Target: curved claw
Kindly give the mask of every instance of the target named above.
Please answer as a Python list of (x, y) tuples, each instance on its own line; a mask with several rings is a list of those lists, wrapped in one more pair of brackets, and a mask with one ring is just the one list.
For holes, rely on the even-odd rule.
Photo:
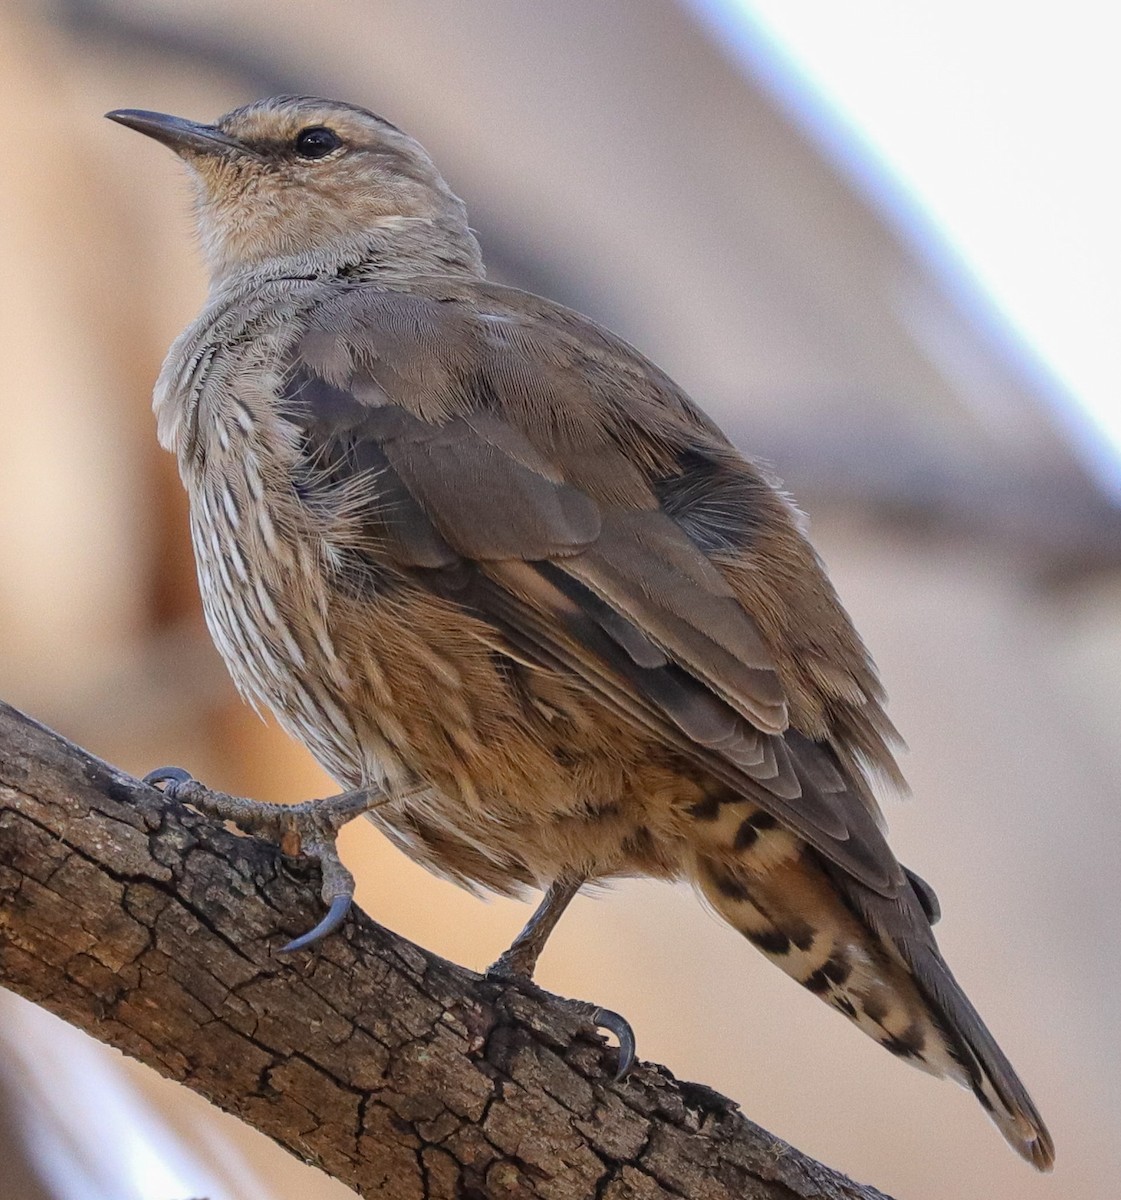
[(181, 767), (167, 766), (149, 771), (142, 779), (144, 783), (154, 787), (160, 784), (170, 785), (163, 788), (164, 793), (174, 798), (174, 785), (191, 782), (193, 778), (190, 773)]
[(343, 894), (333, 898), (327, 913), (315, 927), (282, 947), (278, 953), (287, 954), (304, 948), (332, 933), (342, 924), (352, 904), (352, 896)]
[(616, 1082), (622, 1080), (634, 1066), (636, 1061), (636, 1039), (630, 1023), (622, 1016), (614, 1011), (603, 1008), (595, 1008), (591, 1018), (596, 1026), (614, 1035), (619, 1043), (618, 1064), (614, 1078)]

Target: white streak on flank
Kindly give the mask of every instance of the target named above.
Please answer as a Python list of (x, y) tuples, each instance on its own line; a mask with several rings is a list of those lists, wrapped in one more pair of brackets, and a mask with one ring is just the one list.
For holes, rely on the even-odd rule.
[(212, 532), (211, 543), (219, 573), (225, 592), (227, 600), (234, 595), (234, 589), (226, 558), (219, 543), (216, 533)]
[(275, 526), (267, 510), (262, 504), (255, 508), (258, 527), (267, 548), (275, 556), (279, 555), (280, 549)]
[(243, 453), (242, 466), (243, 476), (253, 500), (259, 503), (263, 501), (264, 492), (258, 458), (254, 450), (248, 449)]
[[(233, 632), (223, 610), (209, 602), (204, 604), (204, 613), (209, 631), (222, 656), (228, 663), (241, 664), (243, 660), (236, 638), (230, 636)], [(237, 682), (239, 673), (235, 671), (235, 682)]]
[(324, 540), (321, 544), (321, 552), (328, 568), (332, 573), (336, 573), (340, 571), (344, 561), (340, 548), (330, 541)]
[(228, 628), (232, 652), (227, 659), (242, 691), (247, 683), (250, 689), (265, 700), (276, 693), (278, 684), (282, 685), (288, 675), (273, 653), (270, 643), (237, 600), (232, 600), (222, 608), (221, 620)]
[(271, 646), (267, 639), (256, 636), (247, 646), (248, 656), (246, 660), (254, 673), (256, 684), (262, 697), (271, 705), (270, 697), (276, 697), (279, 689), (284, 687), (287, 676), (286, 671), (274, 654)]
[(235, 541), (231, 540), (228, 549), (228, 556), (240, 581), (244, 584), (248, 585), (249, 581), (249, 576), (244, 559)]
[(246, 407), (237, 401), (233, 401), (232, 405), (238, 424), (244, 433), (249, 434), (253, 431), (253, 422), (251, 414)]
[(297, 680), (293, 683), (292, 694), (303, 717), (304, 722), (302, 736), (306, 738), (314, 738), (319, 746), (328, 747), (329, 743), (325, 738), (321, 729), (322, 719), (322, 713), (318, 704), (302, 680)]
[(327, 669), (335, 683), (341, 687), (348, 687), (351, 681), (349, 676), (325, 625), (317, 620), (314, 631), (316, 645), (323, 658), (323, 664)]
[(320, 686), (315, 685), (316, 698), (322, 714), (326, 715), (343, 743), (348, 744), (353, 741), (355, 736), (353, 728), (350, 722), (342, 711)]
[(302, 650), (287, 626), (281, 623), (277, 631), (288, 655), (295, 667), (302, 669), (306, 668), (306, 659)]
[[(206, 487), (201, 485), (191, 498), (191, 511), (192, 534), (197, 544), (203, 534), (211, 525), (210, 512)], [(196, 505), (198, 510), (196, 515)]]
[(228, 484), (224, 484), (222, 488), (222, 502), (228, 520), (232, 529), (236, 531), (239, 527), (240, 523), (240, 515), (233, 496)]
[(259, 576), (254, 581), (254, 590), (263, 615), (270, 626), (278, 629), (281, 625), (279, 615), (272, 598), (262, 580)]

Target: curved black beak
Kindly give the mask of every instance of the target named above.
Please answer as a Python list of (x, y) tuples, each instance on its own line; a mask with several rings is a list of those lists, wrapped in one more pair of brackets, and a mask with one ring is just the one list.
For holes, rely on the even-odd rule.
[(207, 155), (237, 153), (253, 153), (240, 142), (213, 126), (194, 122), (175, 116), (142, 110), (122, 109), (105, 113), (107, 118), (153, 138), (182, 155)]

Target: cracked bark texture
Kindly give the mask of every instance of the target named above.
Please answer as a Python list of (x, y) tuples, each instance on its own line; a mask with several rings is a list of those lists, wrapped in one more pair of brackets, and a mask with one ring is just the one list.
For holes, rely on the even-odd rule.
[(0, 983), (203, 1095), (367, 1197), (389, 1200), (582, 1200), (651, 1200), (668, 1197), (708, 1200), (887, 1200), (796, 1151), (743, 1117), (732, 1102), (701, 1085), (677, 1081), (662, 1067), (640, 1064), (622, 1084), (611, 1081), (615, 1054), (547, 994), (503, 989), (400, 938), (357, 912), (317, 950), (282, 959), (275, 950), (318, 919), (318, 869), (257, 840), (238, 836), (83, 751), (10, 707), (0, 704)]

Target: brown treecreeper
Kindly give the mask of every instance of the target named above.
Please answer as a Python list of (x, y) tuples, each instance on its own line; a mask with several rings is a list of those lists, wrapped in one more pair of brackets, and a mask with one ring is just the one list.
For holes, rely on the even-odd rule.
[[(877, 674), (786, 498), (659, 369), (619, 338), (556, 303), (489, 282), (463, 207), (415, 139), (355, 105), (282, 96), (235, 110), (212, 126), (130, 109), (109, 116), (172, 147), (193, 170), (198, 224), (213, 283), (206, 309), (172, 348), (154, 394), (161, 443), (176, 454), (190, 501), (192, 534), (208, 627), (240, 690), (279, 718), (348, 792), (291, 808), (217, 795), (174, 768), (152, 773), (185, 799), (321, 857), (330, 917), (289, 949), (305, 945), (342, 921), (354, 886), (333, 847), (339, 825), (364, 811), (413, 859), (466, 886), (507, 894), (543, 887), (544, 902), (493, 971), (528, 980), (549, 932), (581, 885), (632, 874), (693, 882), (710, 906), (774, 962), (900, 1058), (971, 1088), (1012, 1146), (1040, 1170), (1052, 1167), (1054, 1145), (1025, 1088), (944, 963), (930, 929), (938, 910), (932, 891), (892, 856), (869, 779), (900, 780)], [(625, 1021), (596, 1009), (594, 1019), (628, 1038)]]

